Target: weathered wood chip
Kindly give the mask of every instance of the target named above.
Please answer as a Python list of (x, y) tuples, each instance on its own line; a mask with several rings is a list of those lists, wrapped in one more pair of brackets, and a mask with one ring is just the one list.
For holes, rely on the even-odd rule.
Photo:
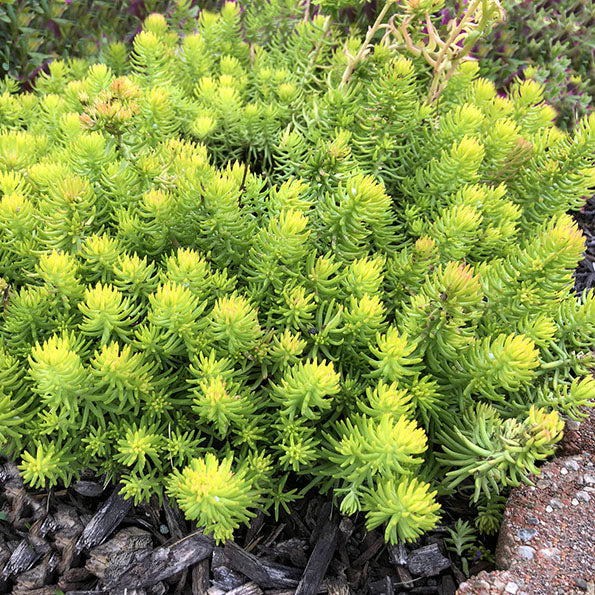
[(208, 538), (199, 534), (194, 534), (169, 546), (160, 547), (154, 550), (152, 554), (125, 570), (119, 578), (107, 584), (110, 590), (119, 589), (127, 589), (151, 586), (178, 573), (187, 567), (195, 564), (211, 555), (213, 548), (213, 542)]
[(242, 573), (264, 589), (278, 589), (286, 587), (296, 587), (302, 575), (300, 570), (260, 559), (253, 555), (248, 553), (232, 541), (228, 541), (225, 545), (224, 550), (231, 566), (236, 570)]
[(407, 563), (408, 568), (413, 575), (428, 577), (437, 575), (451, 565), (450, 561), (441, 554), (438, 544), (434, 543), (413, 551), (408, 554)]
[(350, 595), (351, 591), (349, 585), (345, 579), (334, 578), (324, 579), (324, 584), (329, 595)]
[(42, 549), (36, 549), (31, 540), (25, 538), (16, 548), (2, 571), (1, 578), (5, 580), (12, 576), (17, 575), (31, 568), (36, 561), (44, 554)]
[(296, 591), (296, 595), (316, 595), (325, 576), (329, 565), (337, 546), (338, 530), (338, 520), (335, 518), (326, 521), (323, 527), (318, 540), (311, 554), (307, 565)]
[(132, 499), (125, 500), (119, 493), (121, 489), (122, 485), (117, 485), (113, 492), (103, 506), (93, 517), (83, 531), (75, 547), (75, 552), (77, 555), (84, 551), (102, 543), (118, 526), (132, 507)]
[(41, 556), (50, 552), (51, 548), (44, 538), (47, 533), (53, 529), (55, 525), (52, 518), (48, 515), (44, 520), (36, 521), (32, 527), (28, 536), (19, 543), (2, 571), (0, 578), (4, 580), (30, 569), (33, 565)]
[(248, 582), (232, 590), (227, 592), (227, 595), (262, 595), (263, 591), (256, 583), (252, 582)]
[(375, 538), (366, 549), (353, 563), (353, 567), (359, 567), (363, 566), (366, 562), (376, 555), (385, 544), (385, 541), (383, 536), (379, 534)]
[(441, 584), (439, 589), (440, 591), (440, 595), (456, 595), (457, 588), (455, 584), (454, 580), (451, 576), (447, 575), (443, 575), (441, 580)]
[(23, 486), (23, 480), (18, 468), (17, 465), (10, 461), (0, 466), (0, 484), (4, 485), (9, 482), (13, 481)]
[(400, 586), (406, 589), (411, 589), (415, 586), (413, 580), (412, 576), (409, 572), (405, 566), (398, 564), (400, 565), (396, 565), (396, 569), (399, 577), (400, 582)]
[(226, 593), (231, 590), (247, 582), (245, 575), (231, 568), (230, 562), (225, 553), (223, 548), (219, 547), (215, 547), (211, 559), (211, 586), (221, 589)]
[(104, 492), (104, 487), (100, 483), (93, 481), (80, 480), (74, 483), (72, 487), (76, 493), (85, 497), (94, 498), (99, 496)]
[(224, 565), (215, 566), (213, 563), (211, 579), (212, 586), (217, 587), (227, 592), (234, 589), (239, 586), (240, 586), (246, 582), (246, 576), (243, 574)]
[(269, 551), (284, 555), (288, 557), (291, 564), (296, 567), (301, 568), (305, 568), (308, 562), (307, 549), (307, 540), (294, 537), (285, 541), (276, 544), (276, 546)]
[(60, 582), (67, 583), (82, 583), (91, 579), (95, 578), (93, 574), (90, 571), (83, 567), (79, 568), (69, 568), (62, 574)]
[(395, 545), (388, 548), (389, 556), (390, 561), (396, 566), (397, 565), (406, 566), (408, 553), (404, 545), (400, 543)]
[(45, 555), (40, 564), (23, 573), (18, 576), (16, 583), (13, 589), (13, 593), (27, 593), (37, 589), (43, 588), (51, 582), (49, 578), (57, 567), (58, 561), (58, 554), (54, 552)]
[(386, 576), (378, 581), (375, 581), (369, 584), (369, 591), (370, 595), (391, 595), (395, 592), (395, 588), (393, 585), (392, 580), (390, 576)]
[(164, 503), (163, 508), (166, 520), (166, 523), (171, 536), (176, 539), (182, 539), (187, 533), (186, 521), (183, 514), (175, 502)]
[(193, 566), (191, 575), (192, 581), (192, 595), (206, 595), (209, 587), (210, 564), (208, 558), (206, 558)]
[(120, 530), (110, 539), (104, 543), (91, 549), (85, 566), (92, 574), (108, 583), (117, 579), (126, 570), (133, 565), (141, 561), (149, 555), (153, 548), (152, 535), (148, 532), (136, 527), (127, 527)]

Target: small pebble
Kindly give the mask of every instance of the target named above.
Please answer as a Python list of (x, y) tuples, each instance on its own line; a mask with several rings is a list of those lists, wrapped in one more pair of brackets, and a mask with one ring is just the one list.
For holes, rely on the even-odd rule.
[(549, 505), (545, 507), (547, 508), (545, 509), (547, 513), (549, 513), (553, 512), (553, 510), (552, 506)]
[(511, 581), (509, 582), (508, 582), (505, 588), (505, 592), (514, 595), (516, 594), (519, 588), (519, 586), (515, 583)]
[(529, 546), (519, 546), (517, 550), (518, 554), (524, 558), (528, 560), (532, 560), (534, 556), (534, 554), (536, 550), (533, 548)]
[(561, 474), (564, 475), (568, 474), (568, 469), (564, 468), (561, 468), (560, 471)]
[(586, 472), (583, 476), (583, 479), (585, 483), (591, 485), (595, 484), (595, 475), (587, 473)]
[(559, 499), (557, 498), (553, 498), (550, 500), (550, 504), (554, 507), (559, 508), (557, 509), (562, 509), (564, 506), (563, 502)]
[(565, 423), (565, 430), (572, 431), (576, 431), (579, 429), (581, 422), (574, 420), (568, 419)]
[(553, 559), (554, 558), (558, 558), (560, 553), (560, 550), (556, 548), (543, 548), (538, 551), (540, 556), (547, 558)]
[(536, 486), (538, 489), (544, 489), (550, 486), (551, 485), (551, 481), (540, 479), (541, 480), (537, 481)]
[(539, 520), (535, 517), (528, 517), (527, 520), (528, 523), (535, 526), (539, 524)]
[(537, 533), (538, 532), (534, 529), (530, 529), (522, 528), (517, 533), (518, 538), (522, 541), (530, 541)]
[(579, 504), (579, 501), (575, 498), (573, 498), (571, 502), (573, 506), (575, 506)]
[(582, 578), (578, 577), (579, 578), (575, 578), (574, 583), (575, 581), (576, 586), (582, 589), (587, 590), (588, 586), (587, 582)]
[(579, 466), (576, 460), (572, 459), (568, 459), (570, 460), (564, 461), (563, 465), (568, 468), (574, 470), (572, 471), (577, 471), (579, 470)]
[(584, 502), (588, 502), (590, 501), (590, 497), (587, 491), (583, 490), (576, 492), (576, 499), (577, 499)]

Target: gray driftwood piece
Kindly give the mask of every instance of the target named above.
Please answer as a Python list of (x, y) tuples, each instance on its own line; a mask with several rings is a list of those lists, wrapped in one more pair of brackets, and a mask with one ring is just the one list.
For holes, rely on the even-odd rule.
[(118, 526), (132, 507), (132, 499), (125, 500), (119, 493), (122, 486), (118, 484), (103, 506), (93, 517), (89, 523), (85, 528), (75, 546), (75, 553), (78, 555), (83, 551), (102, 543)]
[(316, 595), (323, 580), (331, 560), (337, 547), (338, 529), (338, 522), (334, 520), (327, 520), (323, 527), (317, 542), (310, 556), (305, 570), (297, 588), (295, 595)]
[(226, 595), (262, 595), (263, 591), (261, 589), (255, 582), (249, 582), (229, 591), (228, 591)]
[[(3, 581), (12, 576), (28, 570), (43, 554), (47, 545), (30, 538), (26, 538), (17, 546), (4, 568), (1, 577)], [(49, 544), (47, 547), (49, 549)]]
[(209, 588), (210, 580), (209, 582), (210, 568), (210, 564), (208, 558), (198, 563), (193, 566), (191, 574), (192, 582), (192, 595), (206, 595)]
[(45, 554), (48, 554), (51, 550), (50, 545), (45, 541), (44, 537), (56, 527), (52, 517), (48, 516), (45, 519), (36, 521), (32, 527), (29, 534), (16, 548), (2, 571), (0, 578), (3, 582), (12, 576), (18, 575), (23, 572), (31, 568), (35, 562)]
[(16, 579), (16, 583), (13, 588), (12, 593), (16, 595), (30, 593), (43, 588), (50, 583), (49, 578), (55, 570), (58, 564), (59, 556), (57, 552), (52, 552), (45, 555), (40, 564), (21, 574)]
[(213, 544), (210, 539), (202, 535), (196, 534), (180, 540), (169, 546), (165, 546), (155, 549), (150, 555), (126, 569), (118, 578), (113, 580), (107, 585), (110, 591), (136, 588), (149, 587), (209, 557), (213, 550)]
[(439, 549), (438, 544), (434, 543), (413, 551), (409, 553), (407, 560), (407, 565), (409, 570), (413, 575), (426, 577), (435, 576), (450, 566), (451, 562), (443, 556)]
[(91, 549), (88, 554), (89, 556), (84, 567), (95, 576), (107, 583), (116, 580), (129, 568), (145, 559), (153, 550), (153, 539), (150, 533), (137, 527), (127, 527), (120, 530), (111, 538), (104, 543)]
[(224, 550), (230, 564), (233, 568), (246, 576), (253, 581), (263, 589), (277, 589), (297, 586), (302, 575), (302, 571), (294, 568), (262, 560), (244, 550), (232, 541), (228, 541), (225, 545)]

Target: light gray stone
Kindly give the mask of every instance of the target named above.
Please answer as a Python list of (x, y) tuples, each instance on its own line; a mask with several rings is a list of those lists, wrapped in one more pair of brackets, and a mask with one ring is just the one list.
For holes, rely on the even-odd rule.
[(552, 498), (550, 501), (550, 505), (553, 507), (560, 509), (564, 509), (564, 505), (562, 501), (558, 498)]
[(573, 459), (568, 459), (563, 462), (564, 467), (565, 467), (574, 471), (578, 471), (579, 469), (579, 465), (577, 461)]
[(550, 559), (559, 559), (560, 551), (558, 548), (551, 547), (547, 547), (545, 548), (541, 548), (538, 552), (539, 556)]
[(536, 550), (533, 548), (529, 546), (519, 546), (517, 550), (518, 554), (524, 558), (528, 560), (534, 559), (533, 558)]
[(537, 533), (538, 532), (534, 529), (521, 528), (517, 533), (518, 538), (523, 542), (530, 541)]

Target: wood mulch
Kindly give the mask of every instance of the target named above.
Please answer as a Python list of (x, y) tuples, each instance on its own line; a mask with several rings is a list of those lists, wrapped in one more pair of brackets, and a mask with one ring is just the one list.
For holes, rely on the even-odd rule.
[[(236, 534), (236, 541), (217, 548), (211, 539), (186, 521), (176, 506), (154, 502), (136, 507), (118, 495), (118, 486), (103, 487), (98, 481), (88, 479), (49, 493), (25, 489), (14, 463), (4, 462), (0, 471), (0, 592), (20, 594), (49, 595), (62, 592), (77, 595), (96, 593), (115, 594), (175, 594), (290, 595), (368, 593), (372, 595), (399, 593), (451, 595), (465, 578), (444, 546), (445, 527), (439, 527), (410, 546), (387, 546), (380, 531), (365, 531), (362, 518), (341, 517), (327, 501), (316, 497), (297, 503), (290, 514), (282, 513), (278, 522), (259, 513), (248, 528)], [(471, 572), (490, 569), (490, 564), (480, 562)]]

